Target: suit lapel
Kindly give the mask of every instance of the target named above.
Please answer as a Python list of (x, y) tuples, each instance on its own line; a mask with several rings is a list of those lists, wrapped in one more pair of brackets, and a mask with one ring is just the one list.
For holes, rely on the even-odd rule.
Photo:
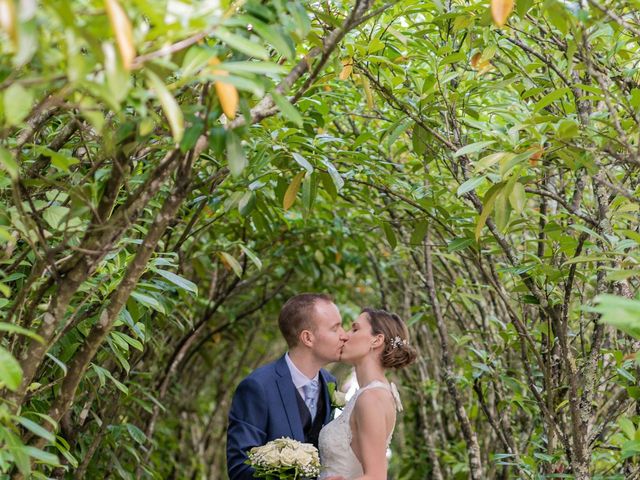
[(295, 388), (284, 356), (276, 363), (276, 371), (279, 377), (276, 381), (285, 414), (286, 414), (293, 439), (304, 442), (304, 434), (296, 398)]
[(327, 424), (331, 421), (332, 413), (333, 413), (331, 404), (331, 400), (329, 395), (328, 384), (330, 380), (327, 376), (327, 374), (324, 370), (320, 370), (320, 376), (322, 379), (322, 392), (324, 396), (325, 406), (325, 419), (323, 424)]

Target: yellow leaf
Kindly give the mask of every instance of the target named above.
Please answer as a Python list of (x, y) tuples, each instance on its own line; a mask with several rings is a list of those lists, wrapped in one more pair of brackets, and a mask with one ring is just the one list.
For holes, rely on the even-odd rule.
[(117, 46), (123, 61), (123, 65), (126, 70), (130, 70), (136, 54), (133, 37), (133, 31), (131, 23), (125, 12), (117, 0), (105, 0), (107, 13), (113, 30), (115, 34)]
[[(239, 95), (236, 87), (228, 83), (216, 81), (214, 85), (217, 95), (223, 111), (226, 117), (232, 121), (235, 117), (239, 102)], [(220, 76), (227, 76), (228, 72), (223, 70), (213, 69), (212, 74)], [(220, 62), (215, 56), (209, 60), (209, 64), (212, 66), (218, 65)]]
[(181, 109), (177, 102), (159, 77), (149, 70), (147, 73), (148, 84), (156, 94), (169, 123), (172, 133), (176, 143), (179, 143), (182, 139), (184, 132), (184, 117)]
[(18, 32), (16, 26), (16, 9), (14, 0), (0, 0), (0, 28), (6, 31), (15, 46), (18, 44)]
[(215, 82), (215, 89), (224, 113), (228, 119), (233, 120), (235, 117), (239, 101), (239, 97), (237, 89), (233, 85), (222, 82)]
[(491, 0), (491, 12), (493, 20), (496, 25), (501, 27), (506, 23), (509, 16), (512, 12), (514, 7), (514, 0)]
[(242, 277), (243, 269), (239, 262), (235, 258), (229, 254), (225, 252), (219, 252), (220, 259), (223, 264), (228, 271), (233, 270), (238, 277)]
[(544, 148), (543, 146), (538, 144), (537, 146), (538, 150), (530, 157), (529, 162), (531, 166), (535, 167), (542, 156), (544, 152)]
[(339, 80), (344, 80), (348, 79), (351, 75), (353, 68), (352, 58), (347, 58), (343, 60), (342, 59), (343, 68), (339, 75)]
[(291, 183), (287, 189), (284, 196), (283, 202), (283, 206), (284, 210), (288, 210), (292, 206), (295, 201), (298, 192), (303, 178), (306, 172), (301, 172), (296, 175)]
[(477, 53), (473, 55), (470, 61), (472, 68), (477, 69), (482, 55), (481, 56), (481, 52), (477, 52)]
[(369, 80), (366, 76), (362, 75), (361, 77), (367, 103), (367, 106), (372, 109), (374, 108), (374, 101), (372, 91)]
[(481, 75), (493, 69), (493, 67), (489, 60), (483, 57), (482, 53), (478, 52), (479, 53), (474, 54), (470, 61), (471, 67), (478, 71), (478, 74)]
[(488, 217), (493, 210), (497, 197), (501, 190), (501, 186), (502, 185), (498, 184), (491, 188), (487, 194), (486, 199), (484, 203), (483, 209), (478, 219), (475, 231), (475, 236), (477, 242), (480, 237), (481, 232), (485, 224)]

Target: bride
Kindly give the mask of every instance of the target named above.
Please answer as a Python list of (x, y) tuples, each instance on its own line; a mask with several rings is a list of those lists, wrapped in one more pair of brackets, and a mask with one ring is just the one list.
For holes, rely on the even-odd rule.
[(402, 409), (396, 386), (385, 379), (385, 371), (390, 368), (401, 368), (415, 361), (416, 351), (409, 345), (407, 327), (397, 315), (385, 311), (365, 308), (353, 324), (341, 354), (341, 361), (354, 366), (359, 389), (346, 405), (341, 415), (326, 425), (320, 432), (319, 447), (322, 470), (319, 480), (387, 480), (387, 463), (386, 454), (396, 422), (396, 411)]

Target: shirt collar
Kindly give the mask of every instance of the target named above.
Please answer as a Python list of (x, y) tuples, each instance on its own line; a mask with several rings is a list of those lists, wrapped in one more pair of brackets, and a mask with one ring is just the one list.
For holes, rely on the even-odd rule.
[(314, 380), (318, 381), (319, 377), (319, 374), (316, 374), (314, 378), (310, 379), (297, 368), (290, 358), (288, 351), (285, 355), (285, 359), (291, 375), (294, 385), (297, 389), (301, 388), (309, 382)]

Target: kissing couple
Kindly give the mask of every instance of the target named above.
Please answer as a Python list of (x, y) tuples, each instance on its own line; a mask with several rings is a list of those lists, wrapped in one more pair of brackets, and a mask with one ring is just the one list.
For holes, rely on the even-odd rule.
[[(280, 330), (288, 345), (288, 352), (278, 360), (255, 370), (240, 383), (234, 395), (230, 410), (227, 437), (227, 467), (230, 480), (252, 480), (254, 471), (247, 463), (247, 452), (252, 448), (282, 437), (286, 437), (316, 446), (319, 450), (321, 465), (320, 480), (386, 480), (388, 467), (386, 453), (396, 422), (396, 411), (402, 410), (396, 387), (386, 380), (386, 369), (403, 367), (415, 361), (416, 352), (408, 343), (408, 328), (397, 315), (383, 310), (364, 308), (347, 332), (343, 328), (340, 312), (329, 295), (306, 293), (291, 297), (281, 309), (278, 321)], [(335, 388), (336, 379), (322, 367), (337, 360), (354, 367), (359, 388), (344, 407), (341, 415), (332, 420), (332, 404), (329, 385)]]

